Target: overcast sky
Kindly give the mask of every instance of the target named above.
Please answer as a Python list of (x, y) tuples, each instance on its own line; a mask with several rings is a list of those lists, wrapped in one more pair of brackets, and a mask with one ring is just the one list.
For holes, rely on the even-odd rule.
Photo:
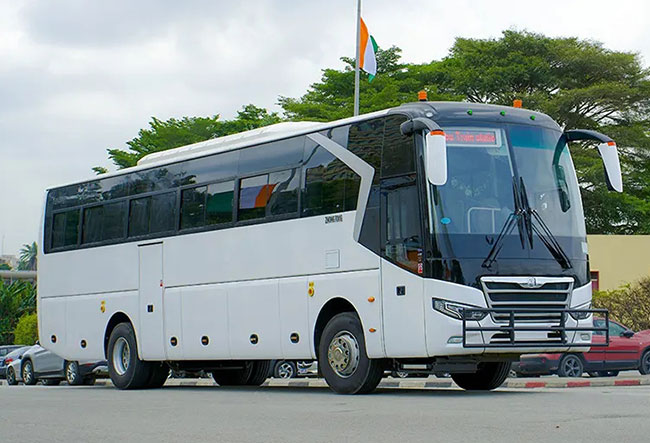
[[(170, 117), (220, 115), (227, 119), (248, 102), (278, 111), (277, 96), (301, 96), (325, 67), (343, 67), (338, 57), (354, 55), (356, 0), (249, 0), (245, 1), (97, 0), (0, 0), (0, 253), (16, 253), (22, 244), (37, 240), (44, 188), (92, 176), (91, 166), (108, 165), (106, 148), (123, 148), (153, 116), (163, 119)], [(400, 46), (404, 62), (426, 62), (444, 57), (456, 36), (479, 38), (498, 37), (504, 28), (524, 29), (552, 36), (576, 36), (603, 42), (610, 49), (640, 52), (647, 67), (650, 57), (650, 4), (647, 0), (515, 1), (364, 0), (362, 15), (380, 47)]]

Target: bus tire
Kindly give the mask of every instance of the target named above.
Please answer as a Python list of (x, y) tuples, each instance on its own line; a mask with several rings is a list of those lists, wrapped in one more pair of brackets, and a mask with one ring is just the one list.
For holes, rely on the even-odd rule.
[(123, 390), (128, 389), (139, 389), (147, 387), (147, 383), (151, 375), (151, 364), (138, 358), (137, 345), (133, 328), (130, 323), (124, 322), (117, 325), (111, 333), (108, 346), (108, 369), (110, 378), (113, 384), (118, 388)]
[(249, 377), (247, 381), (246, 380), (246, 385), (253, 386), (259, 386), (265, 382), (269, 375), (271, 362), (268, 360), (259, 360), (253, 362), (253, 368)]
[(151, 364), (151, 374), (147, 383), (145, 387), (155, 389), (160, 388), (164, 385), (168, 378), (170, 373), (170, 369), (168, 365), (164, 362), (156, 362)]
[(476, 373), (461, 373), (451, 374), (453, 381), (460, 387), (466, 390), (481, 390), (483, 391), (496, 389), (503, 384), (509, 374), (511, 362), (490, 362), (486, 363), (479, 363)]
[(319, 367), (329, 387), (335, 392), (341, 394), (363, 394), (372, 392), (382, 379), (384, 372), (384, 366), (383, 361), (369, 358), (366, 352), (365, 339), (360, 321), (357, 315), (351, 312), (346, 312), (335, 315), (327, 324), (321, 336), (318, 352)]

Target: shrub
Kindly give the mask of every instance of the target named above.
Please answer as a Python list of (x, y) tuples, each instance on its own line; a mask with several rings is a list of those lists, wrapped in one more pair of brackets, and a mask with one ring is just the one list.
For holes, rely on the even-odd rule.
[(596, 291), (593, 297), (594, 307), (608, 309), (610, 313), (610, 318), (618, 321), (633, 330), (637, 331), (650, 329), (650, 277), (646, 277), (634, 283), (624, 285), (617, 289), (606, 291)]
[(14, 343), (22, 345), (33, 345), (38, 339), (38, 329), (37, 314), (35, 313), (23, 315), (19, 320), (14, 331)]

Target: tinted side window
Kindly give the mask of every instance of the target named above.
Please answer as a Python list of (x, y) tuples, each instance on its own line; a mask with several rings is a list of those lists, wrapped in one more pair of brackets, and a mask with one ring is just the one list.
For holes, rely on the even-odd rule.
[(269, 174), (242, 179), (240, 183), (238, 220), (250, 220), (264, 217), (266, 212), (266, 208), (271, 192), (269, 184)]
[(248, 148), (241, 150), (241, 154), (239, 162), (239, 174), (244, 175), (251, 174), (285, 166), (299, 165), (302, 159), (305, 137), (301, 136)]
[(378, 185), (380, 172), (382, 147), (384, 134), (384, 118), (361, 122), (349, 126), (348, 149), (374, 168), (376, 172), (374, 178), (373, 183)]
[(267, 211), (268, 215), (280, 215), (284, 214), (297, 213), (298, 209), (298, 194), (300, 178), (300, 169), (291, 169), (291, 170), (276, 172), (269, 174), (269, 186), (271, 193)]
[(56, 214), (55, 214), (53, 218), (52, 247), (55, 248), (76, 245), (78, 239), (80, 210), (77, 209)]
[(151, 208), (150, 233), (157, 233), (171, 231), (175, 229), (177, 216), (176, 203), (176, 192), (169, 192), (167, 193), (155, 195), (151, 197)]
[(386, 118), (384, 133), (381, 173), (382, 177), (393, 176), (415, 172), (415, 165), (414, 140), (413, 136), (405, 136), (401, 134), (400, 126), (407, 118), (403, 116), (394, 115)]
[(207, 187), (206, 218), (206, 224), (210, 225), (224, 223), (232, 222), (234, 190), (234, 181), (225, 182), (212, 184)]
[(174, 177), (183, 185), (221, 180), (237, 176), (237, 172), (240, 155), (240, 150), (195, 159), (184, 162), (176, 168)]
[(96, 206), (89, 208), (85, 208), (83, 212), (84, 214), (83, 223), (82, 240), (82, 244), (98, 242), (102, 240), (102, 236), (103, 206)]
[(344, 211), (345, 205), (345, 192), (346, 166), (328, 151), (309, 140), (305, 150), (304, 180), (302, 214), (304, 216), (311, 216)]
[(181, 229), (203, 226), (204, 224), (205, 208), (206, 186), (202, 186), (200, 187), (192, 188), (183, 190), (181, 194)]
[(151, 201), (151, 197), (143, 197), (145, 198), (134, 199), (130, 201), (128, 231), (129, 237), (139, 236), (148, 234), (149, 230), (150, 207)]
[(117, 203), (112, 203), (104, 205), (102, 240), (104, 241), (122, 238), (125, 236), (126, 220), (126, 201), (122, 201)]

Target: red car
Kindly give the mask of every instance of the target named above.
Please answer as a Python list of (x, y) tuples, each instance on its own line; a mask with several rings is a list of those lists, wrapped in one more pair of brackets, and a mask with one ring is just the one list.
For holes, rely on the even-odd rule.
[[(650, 374), (650, 330), (646, 330), (635, 333), (621, 324), (610, 320), (609, 325), (609, 333), (610, 341), (608, 347), (592, 347), (588, 352), (582, 353), (552, 354), (538, 354), (522, 356), (518, 364), (512, 365), (515, 372), (521, 376), (534, 375), (544, 375), (557, 373), (561, 377), (580, 377), (585, 371), (594, 376), (616, 376), (620, 370), (638, 370), (642, 374)], [(598, 332), (593, 334), (592, 343), (605, 343), (605, 332)], [(594, 327), (604, 327), (605, 321), (599, 318), (594, 318)]]

